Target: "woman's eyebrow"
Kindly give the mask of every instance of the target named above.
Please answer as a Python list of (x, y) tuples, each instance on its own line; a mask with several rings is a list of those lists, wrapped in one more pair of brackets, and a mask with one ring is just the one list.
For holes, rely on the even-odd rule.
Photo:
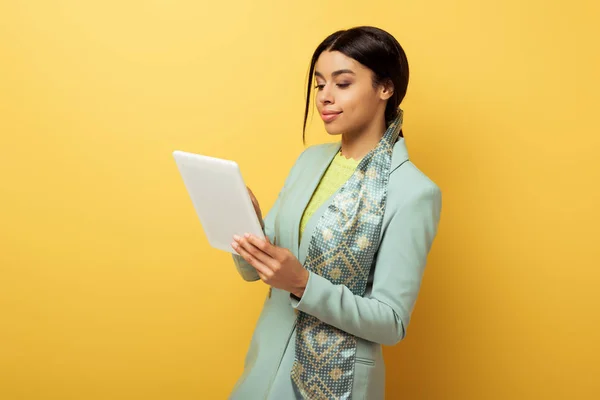
[[(335, 71), (331, 74), (333, 78), (342, 74), (348, 73), (349, 74), (355, 75), (354, 71), (353, 71), (349, 69), (343, 69)], [(320, 71), (315, 71), (315, 76), (322, 78), (324, 78), (324, 75), (319, 72)]]

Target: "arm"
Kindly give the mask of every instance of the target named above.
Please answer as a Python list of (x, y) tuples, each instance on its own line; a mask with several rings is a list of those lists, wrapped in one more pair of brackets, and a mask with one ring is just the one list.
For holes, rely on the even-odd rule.
[(335, 285), (325, 278), (310, 271), (308, 283), (301, 300), (290, 294), (292, 306), (344, 331), (367, 340), (387, 345), (395, 344), (404, 338), (409, 320), (417, 298), (428, 253), (436, 233), (441, 211), (441, 192), (434, 186), (422, 191), (402, 205), (392, 217), (380, 243), (375, 268), (372, 292), (369, 298), (355, 295), (344, 285)]
[[(282, 196), (290, 183), (299, 169), (298, 166), (302, 157), (306, 152), (306, 150), (300, 154), (300, 155), (292, 167), (276, 200), (264, 219), (264, 227), (263, 231), (272, 243), (275, 243), (274, 237), (275, 231), (275, 220), (280, 207)], [(245, 281), (255, 281), (260, 279), (256, 270), (239, 255), (235, 254), (232, 254), (234, 263), (239, 273)]]

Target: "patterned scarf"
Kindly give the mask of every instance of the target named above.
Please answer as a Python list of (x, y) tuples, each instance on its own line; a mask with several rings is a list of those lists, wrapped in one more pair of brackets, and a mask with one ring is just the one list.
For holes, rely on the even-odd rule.
[[(319, 221), (309, 244), (305, 268), (329, 280), (334, 284), (347, 286), (354, 295), (363, 296), (365, 292), (369, 273), (378, 245), (386, 202), (388, 178), (391, 165), (393, 147), (402, 127), (403, 113), (401, 109), (398, 116), (389, 126), (377, 146), (361, 160), (353, 174), (334, 196), (331, 203)], [(309, 314), (298, 312), (297, 331), (294, 363), (291, 374), (296, 396), (301, 399), (351, 399), (356, 351), (356, 337), (321, 321)]]

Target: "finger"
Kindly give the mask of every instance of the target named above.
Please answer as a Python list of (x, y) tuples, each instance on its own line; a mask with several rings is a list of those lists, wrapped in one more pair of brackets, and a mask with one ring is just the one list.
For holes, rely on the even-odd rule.
[(258, 215), (261, 219), (262, 217), (260, 206), (257, 199), (256, 198), (252, 193), (253, 192), (249, 191), (252, 204), (257, 215), (257, 217)]
[(278, 248), (270, 243), (267, 236), (265, 236), (266, 240), (262, 240), (257, 237), (253, 235), (249, 235), (248, 237), (245, 237), (249, 243), (253, 245), (258, 249), (272, 258), (277, 259), (278, 252)]
[[(238, 241), (238, 242), (248, 253), (268, 267), (272, 270), (277, 266), (277, 260), (273, 259), (270, 255), (266, 253), (252, 242), (250, 242), (250, 237), (245, 237), (245, 236)], [(261, 243), (265, 243), (264, 241), (258, 240), (259, 244)]]
[(257, 270), (257, 274), (258, 274), (260, 279), (264, 282), (268, 282), (268, 277), (261, 273)]
[(244, 260), (257, 270), (257, 272), (263, 281), (267, 280), (271, 275), (271, 269), (266, 265), (258, 259), (252, 255), (248, 250), (239, 243), (233, 242), (232, 246)]

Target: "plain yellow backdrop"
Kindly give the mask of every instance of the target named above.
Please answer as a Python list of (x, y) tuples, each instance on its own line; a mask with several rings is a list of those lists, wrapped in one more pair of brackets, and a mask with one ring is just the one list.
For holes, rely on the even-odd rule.
[[(407, 142), (412, 160), (443, 189), (442, 219), (406, 340), (385, 351), (388, 369), (387, 392), (389, 399), (600, 399), (600, 233), (599, 90), (598, 3), (593, 1), (356, 1), (114, 1), (0, 1), (0, 399), (224, 399), (241, 372), (246, 349), (268, 287), (260, 282), (246, 283), (237, 274), (228, 254), (210, 249), (170, 153), (177, 148), (236, 160), (266, 213), (296, 157), (302, 151), (301, 128), (308, 60), (319, 41), (335, 30), (363, 24), (380, 26), (395, 35), (407, 52), (412, 75), (404, 107)], [(308, 145), (330, 141), (316, 116), (309, 125)]]

